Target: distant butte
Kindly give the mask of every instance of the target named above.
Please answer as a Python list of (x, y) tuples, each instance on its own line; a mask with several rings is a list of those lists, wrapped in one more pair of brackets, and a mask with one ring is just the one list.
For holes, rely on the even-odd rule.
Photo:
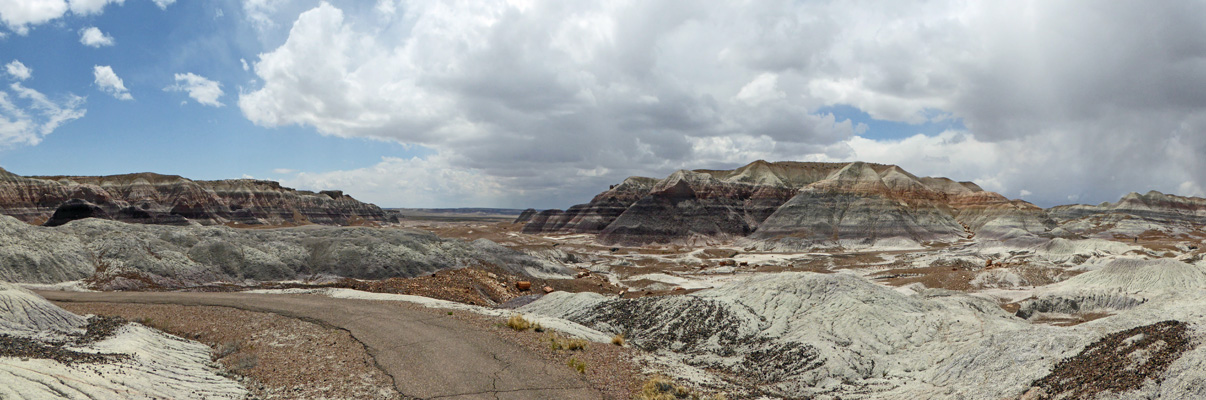
[(566, 209), (527, 213), (516, 222), (525, 222), (524, 233), (596, 233), (600, 242), (630, 245), (677, 242), (694, 238), (748, 238), (787, 245), (805, 245), (818, 242), (858, 241), (870, 244), (882, 239), (897, 238), (918, 242), (962, 240), (974, 235), (1003, 239), (1033, 236), (1051, 231), (1057, 224), (1039, 206), (986, 191), (971, 182), (957, 182), (946, 178), (918, 177), (897, 166), (870, 163), (770, 162), (760, 160), (733, 170), (680, 170), (663, 179), (633, 177), (596, 196), (591, 202)]
[(147, 173), (101, 176), (22, 176), (0, 169), (0, 212), (31, 224), (55, 226), (77, 219), (92, 217), (134, 223), (172, 225), (234, 225), (283, 226), (307, 224), (348, 225), (397, 222), (397, 217), (372, 204), (364, 203), (335, 190), (318, 192), (302, 191), (284, 187), (273, 181), (246, 179), (196, 181), (178, 176)]

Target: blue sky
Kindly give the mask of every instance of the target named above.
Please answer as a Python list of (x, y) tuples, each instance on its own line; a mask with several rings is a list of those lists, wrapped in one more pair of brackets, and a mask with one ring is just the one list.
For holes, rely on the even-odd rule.
[[(238, 8), (224, 8), (210, 2), (178, 2), (162, 10), (150, 1), (129, 1), (119, 6), (109, 5), (100, 16), (66, 16), (50, 23), (34, 27), (26, 36), (11, 35), (0, 43), (0, 53), (10, 56), (3, 63), (18, 60), (32, 70), (32, 78), (22, 83), (51, 97), (72, 93), (86, 97), (86, 116), (61, 126), (35, 146), (11, 146), (0, 148), (0, 166), (24, 175), (97, 175), (148, 171), (204, 179), (238, 178), (247, 175), (276, 180), (285, 175), (272, 171), (279, 169), (322, 171), (365, 167), (376, 163), (384, 156), (413, 156), (427, 153), (423, 148), (390, 141), (323, 136), (304, 126), (258, 127), (248, 121), (234, 104), (240, 87), (254, 78), (253, 72), (243, 70), (240, 59), (254, 58), (261, 49), (253, 33), (238, 20)], [(203, 106), (182, 92), (162, 90), (175, 83), (174, 74), (191, 72), (222, 83), (221, 107)], [(135, 99), (125, 102), (97, 90), (91, 70), (96, 65), (108, 65), (121, 77)], [(115, 45), (94, 48), (80, 43), (80, 30), (93, 25), (114, 39)]]
[[(1169, 2), (1139, 10), (1117, 3), (1104, 8), (1088, 3), (1036, 4), (1024, 12), (1006, 2), (920, 2), (865, 7), (839, 2), (696, 2), (690, 7), (671, 1), (493, 1), (459, 4), (441, 2), (312, 0), (32, 0), (0, 3), (0, 66), (31, 70), (28, 79), (0, 68), (0, 147), (0, 166), (23, 175), (94, 175), (149, 171), (201, 179), (257, 177), (304, 189), (336, 188), (384, 206), (435, 207), (562, 207), (581, 202), (630, 175), (662, 177), (678, 169), (737, 167), (755, 160), (865, 161), (897, 164), (914, 173), (973, 181), (990, 190), (1043, 205), (1114, 200), (1130, 190), (1202, 195), (1206, 169), (1197, 161), (1206, 149), (1206, 28), (1186, 17), (1204, 11), (1201, 2)], [(81, 41), (90, 27), (92, 37), (112, 42), (87, 45)]]

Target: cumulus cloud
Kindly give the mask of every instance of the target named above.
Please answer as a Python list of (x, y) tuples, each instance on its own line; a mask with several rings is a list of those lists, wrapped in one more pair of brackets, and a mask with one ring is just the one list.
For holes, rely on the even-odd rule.
[(176, 91), (187, 92), (189, 96), (201, 104), (214, 107), (221, 107), (225, 105), (217, 100), (223, 95), (220, 83), (192, 73), (178, 74), (175, 77), (176, 84), (165, 88), (164, 91)]
[(13, 78), (17, 80), (24, 80), (29, 79), (32, 75), (32, 70), (18, 60), (14, 60), (5, 66), (7, 73)]
[(124, 85), (123, 81), (114, 72), (110, 66), (102, 66), (96, 65), (94, 68), (94, 82), (100, 90), (111, 95), (120, 100), (133, 100), (132, 96)]
[(59, 18), (70, 12), (77, 15), (93, 15), (102, 13), (104, 7), (111, 3), (122, 4), (124, 0), (5, 0), (0, 2), (0, 19), (6, 27), (20, 35), (27, 35), (30, 27), (46, 23)]
[(112, 3), (120, 5), (124, 3), (125, 0), (68, 0), (69, 8), (73, 14), (86, 15), (100, 14), (106, 5)]
[(99, 28), (93, 27), (89, 27), (80, 31), (80, 43), (92, 47), (98, 48), (104, 46), (111, 46), (115, 44), (114, 38), (102, 32)]
[(286, 186), (312, 190), (339, 189), (352, 194), (358, 199), (383, 206), (433, 207), (445, 207), (449, 204), (486, 207), (496, 205), (507, 195), (504, 182), (479, 171), (456, 166), (441, 156), (437, 155), (426, 158), (401, 158), (385, 157), (375, 165), (365, 168), (317, 173), (303, 172), (281, 181)]
[(173, 4), (177, 1), (175, 0), (153, 0), (153, 1), (160, 9), (165, 10), (169, 5)]
[[(1032, 192), (1026, 198), (1040, 203), (1061, 203), (1071, 196), (1088, 201), (1110, 200), (1125, 191), (1192, 189), (1206, 184), (1206, 170), (1197, 160), (1206, 148), (1206, 28), (1195, 16), (1206, 15), (1206, 2), (1100, 3), (1086, 1), (1029, 3), (941, 1), (888, 3), (766, 1), (754, 3), (699, 1), (582, 2), (546, 1), (457, 4), (426, 2), (404, 4), (383, 0), (370, 9), (324, 3), (296, 15), (282, 45), (262, 54), (252, 67), (261, 84), (240, 93), (237, 105), (249, 120), (262, 126), (304, 125), (327, 135), (393, 140), (435, 148), (447, 165), (508, 183), (509, 196), (528, 196), (536, 206), (552, 206), (551, 189), (571, 193), (579, 201), (630, 174), (662, 176), (676, 168), (733, 167), (757, 158), (892, 161), (915, 173), (973, 180), (1004, 193)], [(882, 120), (915, 123), (947, 119), (961, 120), (966, 130), (894, 141), (876, 141), (858, 136), (866, 127), (817, 110), (839, 104), (852, 106)], [(262, 29), (274, 26), (282, 1), (254, 0), (243, 3), (246, 17)]]
[(51, 133), (64, 123), (83, 117), (86, 111), (82, 108), (85, 98), (69, 94), (60, 99), (52, 99), (38, 91), (14, 82), (9, 85), (8, 90), (0, 90), (0, 147), (10, 147), (16, 145), (36, 145), (47, 135)]

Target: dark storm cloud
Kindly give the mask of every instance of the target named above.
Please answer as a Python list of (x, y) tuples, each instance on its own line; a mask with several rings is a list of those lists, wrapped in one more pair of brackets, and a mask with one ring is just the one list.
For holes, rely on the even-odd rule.
[[(250, 120), (264, 126), (303, 124), (330, 135), (375, 137), (432, 147), (441, 155), (430, 160), (433, 170), (456, 169), (498, 186), (491, 195), (500, 202), (554, 207), (567, 198), (583, 199), (631, 174), (662, 176), (678, 168), (736, 166), (758, 158), (838, 160), (873, 157), (865, 161), (895, 162), (912, 171), (980, 182), (990, 189), (1046, 204), (1113, 200), (1126, 191), (1154, 189), (1200, 195), (1206, 176), (1196, 160), (1206, 149), (1206, 27), (1204, 2), (763, 2), (747, 3), (646, 1), (608, 2), (535, 1), (464, 6), (436, 3), (379, 3), (377, 12), (344, 13), (345, 4), (322, 5), (297, 16), (284, 15), (292, 23), (287, 42), (254, 62), (261, 86), (241, 94), (239, 105)], [(816, 112), (834, 104), (848, 104), (881, 119), (920, 124), (941, 113), (961, 120), (968, 131), (898, 142), (877, 142), (855, 137), (857, 123)], [(360, 170), (307, 175), (312, 179), (368, 174)], [(415, 165), (384, 160), (382, 166)]]

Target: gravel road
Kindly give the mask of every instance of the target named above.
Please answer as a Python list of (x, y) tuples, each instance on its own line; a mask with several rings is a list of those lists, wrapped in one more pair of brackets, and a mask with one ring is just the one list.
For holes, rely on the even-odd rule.
[(273, 313), (346, 330), (366, 347), (380, 368), (392, 377), (397, 390), (408, 398), (427, 399), (601, 399), (602, 395), (589, 387), (582, 377), (564, 365), (551, 363), (472, 324), (434, 314), (371, 301), (327, 298), (322, 296), (232, 293), (135, 292), (74, 292), (38, 291), (39, 295), (57, 302), (99, 302), (223, 306), (252, 311)]

